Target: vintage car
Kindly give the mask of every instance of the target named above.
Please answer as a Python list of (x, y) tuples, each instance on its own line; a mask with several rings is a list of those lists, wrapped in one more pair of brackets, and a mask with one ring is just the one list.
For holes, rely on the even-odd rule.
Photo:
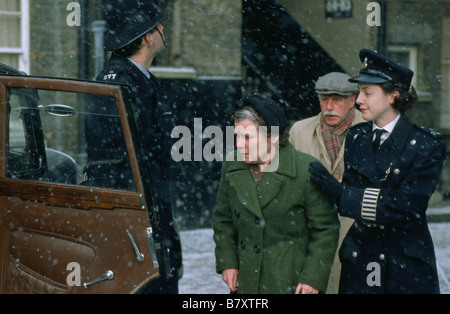
[[(152, 189), (147, 179), (150, 175), (138, 152), (141, 144), (137, 139), (135, 123), (129, 105), (123, 101), (128, 87), (89, 81), (28, 76), (4, 64), (0, 64), (0, 288), (0, 293), (136, 293), (145, 286), (159, 279), (168, 267), (167, 249), (160, 239), (161, 228), (158, 224), (158, 210), (152, 199)], [(117, 146), (126, 147), (126, 151), (118, 153), (103, 147), (103, 141), (89, 142), (100, 135), (93, 131), (100, 123), (109, 130), (101, 136), (115, 135), (124, 142)], [(117, 178), (106, 170), (108, 165), (120, 165), (120, 169), (128, 169), (129, 178)], [(87, 174), (89, 169), (100, 169), (101, 176), (96, 178)]]

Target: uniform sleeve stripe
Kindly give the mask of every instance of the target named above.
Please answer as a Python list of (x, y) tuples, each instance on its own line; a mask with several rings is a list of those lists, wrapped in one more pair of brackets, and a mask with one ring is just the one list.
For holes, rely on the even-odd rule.
[(361, 212), (361, 216), (362, 218), (367, 220), (374, 221), (376, 220), (376, 212), (378, 197), (381, 189), (367, 188), (364, 193), (362, 204)]

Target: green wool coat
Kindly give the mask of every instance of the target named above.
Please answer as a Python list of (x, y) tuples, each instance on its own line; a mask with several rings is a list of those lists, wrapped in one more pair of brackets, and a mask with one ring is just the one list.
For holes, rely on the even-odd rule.
[(234, 161), (225, 161), (223, 165), (217, 199), (217, 204), (214, 210), (213, 222), (216, 262), (216, 271), (220, 273), (227, 268), (239, 268), (238, 293), (248, 294), (259, 293), (294, 293), (298, 283), (308, 284), (324, 293), (337, 246), (339, 223), (335, 206), (324, 191), (309, 180), (309, 164), (317, 159), (307, 154), (296, 151), (290, 142), (279, 150), (279, 165), (276, 171), (264, 173), (261, 181), (256, 185), (250, 172), (249, 165), (242, 161), (237, 161), (236, 151)]

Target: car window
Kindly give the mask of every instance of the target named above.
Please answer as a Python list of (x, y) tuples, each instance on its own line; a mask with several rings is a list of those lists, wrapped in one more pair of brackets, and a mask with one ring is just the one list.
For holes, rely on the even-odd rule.
[(52, 90), (19, 88), (8, 88), (9, 127), (7, 169), (7, 176), (11, 178), (106, 188), (111, 188), (132, 191), (136, 190), (124, 138), (115, 97)]

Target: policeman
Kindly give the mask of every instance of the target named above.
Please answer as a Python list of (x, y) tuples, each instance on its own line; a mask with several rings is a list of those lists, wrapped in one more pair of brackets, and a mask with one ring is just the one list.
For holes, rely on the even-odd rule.
[(411, 83), (413, 71), (374, 51), (364, 49), (359, 52), (363, 64), (359, 73), (348, 81), (358, 83), (360, 93), (356, 101), (366, 121), (351, 128), (346, 136), (345, 167), (342, 184), (333, 178), (325, 168), (318, 163), (311, 165), (310, 169), (312, 181), (320, 185), (337, 200), (340, 214), (356, 220), (347, 234), (340, 249), (339, 254), (342, 265), (339, 293), (439, 293), (439, 286), (434, 249), (427, 223), (426, 214), (428, 202), (439, 180), (446, 153), (446, 149), (443, 136), (432, 130), (424, 128), (412, 123), (404, 113), (417, 101), (417, 95)]
[[(154, 284), (145, 288), (143, 292), (156, 293), (178, 293), (178, 280), (181, 275), (181, 248), (180, 241), (173, 218), (170, 200), (168, 178), (169, 177), (171, 140), (170, 133), (175, 125), (171, 117), (174, 110), (168, 103), (157, 78), (148, 71), (156, 55), (164, 49), (165, 43), (163, 28), (161, 23), (165, 16), (151, 0), (142, 1), (126, 0), (108, 0), (105, 6), (105, 17), (107, 25), (107, 32), (105, 36), (105, 48), (113, 52), (106, 66), (97, 76), (97, 80), (110, 82), (127, 84), (130, 88), (127, 98), (128, 102), (135, 113), (138, 137), (142, 144), (142, 149), (139, 153), (150, 170), (151, 178), (142, 178), (150, 183), (156, 198), (155, 201), (158, 206), (162, 235), (156, 240), (164, 247), (163, 251), (169, 254), (165, 263), (159, 262), (162, 267), (160, 279)], [(106, 137), (102, 140), (111, 140), (111, 146), (117, 145), (112, 137)], [(121, 177), (131, 175), (127, 173)]]

